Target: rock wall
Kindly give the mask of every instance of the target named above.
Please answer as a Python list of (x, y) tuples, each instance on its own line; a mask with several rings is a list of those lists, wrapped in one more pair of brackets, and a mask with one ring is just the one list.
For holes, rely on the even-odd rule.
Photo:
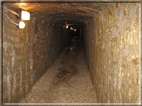
[(37, 19), (37, 18), (31, 16), (32, 18), (33, 19), (27, 22), (26, 21), (26, 25), (24, 29), (20, 29), (14, 24), (12, 23), (14, 22), (18, 23), (19, 20), (18, 20), (16, 16), (5, 9), (4, 11), (3, 18), (3, 40), (2, 38), (3, 44), (3, 72), (3, 101), (4, 103), (17, 102), (29, 92), (35, 83), (45, 72), (53, 63), (55, 61), (62, 50), (66, 45), (66, 40), (69, 38), (63, 33), (65, 32), (60, 33), (58, 32), (61, 32), (62, 28), (61, 26), (56, 25), (56, 23), (52, 23), (46, 22), (46, 20)]
[[(137, 3), (100, 3), (92, 4), (79, 3), (81, 4), (72, 3), (72, 5), (66, 3), (61, 5), (57, 4), (48, 4), (43, 3), (42, 6), (37, 3), (25, 6), (25, 10), (27, 7), (31, 11), (31, 20), (26, 23), (26, 27), (23, 29), (19, 29), (13, 22), (19, 23), (19, 19), (15, 15), (4, 9), (3, 14), (2, 20), (3, 24), (2, 31), (2, 60), (3, 94), (3, 102), (7, 103), (10, 102), (17, 102), (29, 92), (35, 83), (45, 72), (53, 63), (56, 59), (62, 50), (67, 44), (69, 40), (69, 36), (66, 36), (67, 32), (63, 27), (63, 26), (68, 18), (74, 22), (86, 23), (86, 27), (83, 28), (84, 42), (85, 52), (87, 60), (87, 63), (91, 73), (94, 86), (97, 92), (98, 102), (105, 103), (109, 102), (114, 103), (134, 103), (139, 102), (139, 88), (140, 82), (139, 78), (140, 73), (139, 68), (141, 63), (140, 59), (140, 5)], [(16, 4), (9, 4), (8, 7), (10, 9), (18, 9), (17, 7), (15, 8)], [(33, 7), (31, 9), (28, 7)], [(45, 15), (44, 13), (48, 13)]]
[(140, 67), (141, 63), (140, 58), (140, 35), (141, 37), (140, 30), (140, 4), (136, 3), (112, 3), (107, 6), (98, 14), (94, 17), (93, 21), (90, 21), (86, 22), (86, 32), (84, 37), (85, 53), (87, 58), (87, 62), (91, 73), (95, 89), (96, 89), (97, 94), (98, 102), (105, 103), (136, 103), (140, 102), (140, 97), (139, 99), (140, 93), (140, 75)]

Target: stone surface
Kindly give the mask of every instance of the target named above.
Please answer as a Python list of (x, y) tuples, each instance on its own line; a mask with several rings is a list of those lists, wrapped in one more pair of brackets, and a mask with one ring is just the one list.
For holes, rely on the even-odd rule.
[[(90, 74), (85, 62), (84, 54), (82, 49), (79, 44), (78, 46), (75, 47), (73, 51), (70, 51), (66, 49), (63, 51), (57, 60), (45, 74), (40, 78), (32, 89), (26, 97), (25, 99), (24, 97), (20, 103), (46, 103), (46, 105), (51, 105), (47, 103), (51, 103), (92, 103), (96, 103), (97, 102), (96, 93), (92, 83)], [(59, 68), (69, 72), (74, 70), (69, 69), (72, 67), (72, 65), (76, 69), (74, 73), (70, 73), (70, 75), (69, 76), (66, 72), (59, 77), (59, 72), (60, 74), (62, 70), (58, 70)], [(70, 68), (66, 68), (65, 70), (65, 67), (70, 67)], [(68, 59), (68, 62), (65, 61)], [(71, 46), (69, 48), (73, 46), (71, 44)], [(61, 63), (63, 62), (67, 62), (65, 63)], [(69, 54), (71, 55), (66, 55)]]
[(24, 29), (20, 29), (14, 24), (11, 22), (16, 22), (16, 20), (18, 24), (17, 18), (13, 14), (8, 13), (10, 11), (4, 10), (3, 21), (3, 101), (6, 102), (18, 102), (20, 98), (21, 98), (27, 94), (35, 83), (45, 72), (54, 62), (60, 53), (67, 43), (68, 39), (68, 36), (66, 36), (60, 27), (56, 26), (56, 24), (49, 24), (43, 20), (40, 20), (37, 18), (32, 19), (28, 22), (26, 22), (26, 26)]
[[(42, 3), (38, 2), (30, 3), (24, 3), (3, 3), (3, 29), (2, 27), (3, 33), (2, 42), (3, 46), (2, 50), (3, 54), (3, 66), (3, 100), (5, 103), (12, 102), (19, 102), (22, 97), (26, 96), (33, 86), (37, 81), (54, 62), (58, 57), (60, 53), (69, 42), (69, 37), (66, 29), (65, 28), (65, 23), (74, 24), (79, 25), (83, 27), (83, 31), (84, 45), (87, 63), (94, 83), (94, 89), (96, 89), (98, 102), (105, 103), (137, 103), (140, 101), (138, 97), (140, 94), (139, 90), (140, 86), (139, 69), (141, 63), (140, 58), (140, 17), (140, 4), (136, 3), (88, 3), (67, 2), (63, 3), (58, 2)], [(31, 20), (26, 22), (26, 27), (23, 29), (19, 29), (13, 22), (17, 23), (21, 20), (8, 10), (19, 12), (19, 8), (29, 11), (31, 14)], [(105, 1), (107, 0), (100, 0)]]
[(140, 101), (139, 94), (140, 96), (140, 90), (139, 92), (140, 84), (140, 77), (139, 79), (140, 71), (140, 46), (140, 29), (140, 16), (139, 18), (140, 12), (140, 4), (138, 3), (129, 3), (131, 4), (123, 3), (125, 4), (117, 3), (116, 3), (110, 5), (105, 7), (105, 9), (90, 21), (86, 22), (86, 32), (84, 38), (85, 51), (88, 62), (88, 66), (92, 74), (92, 78), (94, 82), (95, 88), (97, 91), (97, 96), (98, 102), (105, 103), (139, 103)]

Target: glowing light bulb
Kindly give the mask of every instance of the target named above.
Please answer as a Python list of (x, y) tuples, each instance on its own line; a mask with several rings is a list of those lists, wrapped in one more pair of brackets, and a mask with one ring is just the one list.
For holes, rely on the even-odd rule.
[(72, 26), (71, 28), (70, 26), (70, 30), (73, 30)]
[(68, 25), (66, 25), (66, 28), (68, 28)]
[(20, 5), (22, 7), (26, 6), (24, 5), (26, 4), (21, 2)]
[(20, 21), (19, 24), (19, 28), (22, 29), (25, 27), (25, 23), (22, 21)]
[(21, 11), (21, 19), (24, 20), (30, 20), (30, 13), (26, 11)]

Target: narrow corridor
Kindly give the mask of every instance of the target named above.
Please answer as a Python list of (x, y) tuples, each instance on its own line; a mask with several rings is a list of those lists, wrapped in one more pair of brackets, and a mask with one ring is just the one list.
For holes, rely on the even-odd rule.
[(96, 97), (96, 93), (94, 87), (93, 87), (91, 78), (90, 73), (87, 67), (84, 55), (84, 53), (80, 44), (73, 44), (69, 46), (61, 53), (61, 54), (57, 60), (52, 66), (39, 80), (33, 87), (32, 89), (26, 97), (20, 102), (25, 103), (95, 103), (97, 102)]
[(8, 103), (14, 105), (13, 103), (35, 103), (104, 103), (114, 105), (114, 103), (124, 103), (130, 105), (131, 103), (140, 104), (141, 100), (141, 65), (142, 61), (141, 52), (141, 2), (118, 2), (115, 0), (95, 0), (95, 2), (92, 0), (85, 2), (70, 1), (66, 0), (63, 2), (58, 2), (55, 0), (45, 0), (43, 3), (42, 0), (33, 0), (31, 2), (20, 0), (13, 2), (4, 1), (1, 3), (2, 27), (2, 37), (1, 41), (2, 43), (1, 54), (2, 62), (2, 103), (4, 104)]

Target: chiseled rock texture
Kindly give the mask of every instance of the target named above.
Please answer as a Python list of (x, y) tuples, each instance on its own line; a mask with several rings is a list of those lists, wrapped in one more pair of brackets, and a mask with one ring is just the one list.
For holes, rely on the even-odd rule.
[(3, 101), (6, 102), (18, 102), (20, 98), (21, 98), (27, 94), (35, 83), (45, 72), (53, 63), (57, 58), (58, 56), (65, 46), (67, 44), (68, 38), (64, 33), (63, 35), (61, 28), (56, 25), (57, 24), (48, 23), (43, 20), (40, 20), (36, 18), (31, 19), (30, 21), (26, 23), (26, 27), (24, 29), (20, 29), (15, 25), (10, 23), (7, 17), (9, 17), (13, 22), (17, 21), (16, 17), (10, 14), (6, 11), (4, 13), (8, 15), (3, 15)]
[(103, 11), (97, 15), (90, 21), (86, 22), (86, 32), (84, 37), (85, 53), (88, 61), (87, 61), (92, 77), (94, 84), (95, 90), (96, 88), (98, 102), (105, 103), (109, 102), (114, 103), (138, 103), (140, 100), (139, 95), (140, 97), (140, 76), (139, 78), (140, 72), (140, 36), (141, 38), (140, 31), (140, 4), (136, 3), (113, 3), (108, 6), (104, 7), (105, 9), (101, 10)]
[[(3, 4), (2, 31), (3, 38), (2, 36), (2, 57), (3, 89), (3, 103), (19, 102), (23, 97), (25, 97), (32, 87), (37, 81), (51, 66), (58, 57), (62, 50), (68, 45), (70, 36), (69, 38), (66, 28), (65, 30), (65, 23), (68, 22), (68, 23), (82, 26), (83, 33), (83, 38), (84, 50), (86, 57), (86, 62), (90, 71), (92, 78), (93, 83), (96, 90), (97, 98), (99, 103), (138, 103), (140, 98), (139, 99), (140, 91), (139, 93), (140, 83), (140, 73), (139, 68), (141, 64), (140, 57), (140, 37), (141, 33), (140, 24), (140, 3), (105, 3), (107, 2), (102, 3), (96, 2), (97, 3), (69, 2), (66, 1), (65, 3), (61, 2), (46, 2), (20, 3), (8, 3), (4, 2)], [(24, 29), (20, 29), (13, 23), (17, 23), (21, 20), (9, 10), (11, 10), (18, 13), (20, 8), (28, 11), (31, 13), (31, 17), (30, 21), (25, 21), (26, 25)], [(108, 1), (106, 0), (100, 0), (103, 1)]]

